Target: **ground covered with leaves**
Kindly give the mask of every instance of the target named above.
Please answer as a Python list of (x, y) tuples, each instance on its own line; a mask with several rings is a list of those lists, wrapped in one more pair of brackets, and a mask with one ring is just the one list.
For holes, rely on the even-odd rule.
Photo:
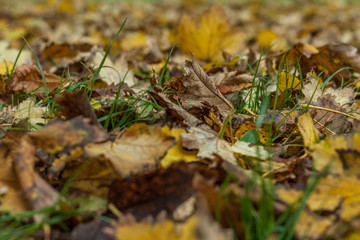
[(0, 239), (198, 239), (360, 239), (360, 104), (358, 98), (360, 83), (360, 4), (355, 1), (293, 1), (278, 3), (271, 1), (229, 1), (218, 3), (202, 0), (131, 2), (57, 0), (39, 1), (14, 1), (2, 0), (0, 13)]

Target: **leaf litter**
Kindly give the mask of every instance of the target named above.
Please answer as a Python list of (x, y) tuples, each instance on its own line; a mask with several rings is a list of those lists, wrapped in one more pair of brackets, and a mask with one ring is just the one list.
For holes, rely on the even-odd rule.
[[(359, 40), (359, 4), (355, 2), (329, 1), (278, 4), (268, 1), (229, 2), (214, 5), (208, 0), (143, 2), (79, 1), (70, 0), (17, 2), (4, 0), (0, 12), (0, 138), (0, 239), (7, 239), (235, 239), (356, 239), (359, 235), (360, 200), (358, 163), (360, 159), (359, 110), (360, 67)], [(113, 38), (126, 18), (126, 23), (118, 38)]]

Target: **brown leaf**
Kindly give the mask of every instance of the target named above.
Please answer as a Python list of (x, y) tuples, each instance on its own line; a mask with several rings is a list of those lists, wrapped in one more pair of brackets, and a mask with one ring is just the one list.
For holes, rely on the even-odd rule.
[(22, 188), (26, 196), (27, 200), (31, 205), (35, 209), (48, 206), (55, 202), (58, 197), (58, 195), (52, 187), (35, 172), (34, 167), (36, 159), (36, 155), (37, 148), (40, 148), (48, 153), (54, 153), (91, 142), (107, 140), (107, 134), (100, 129), (90, 125), (87, 119), (76, 118), (68, 122), (56, 121), (50, 124), (44, 128), (36, 132), (29, 133), (21, 139), (20, 143), (13, 155), (15, 169)]
[(85, 90), (78, 90), (74, 92), (65, 92), (64, 96), (57, 95), (55, 98), (56, 103), (60, 105), (61, 109), (61, 114), (68, 119), (70, 119), (78, 116), (82, 116), (90, 119), (92, 124), (99, 124), (95, 113), (93, 109), (90, 104), (88, 97), (84, 91)]
[(90, 144), (85, 147), (85, 150), (88, 155), (92, 157), (96, 157), (102, 155), (109, 159), (120, 174), (124, 177), (132, 173), (137, 173), (145, 168), (153, 168), (158, 160), (163, 157), (166, 152), (174, 143), (174, 139), (169, 135), (163, 132), (160, 127), (148, 126), (144, 123), (138, 123), (133, 125), (122, 133), (118, 137), (114, 142), (110, 141), (99, 144)]
[(33, 209), (38, 209), (49, 206), (54, 203), (58, 199), (59, 195), (53, 188), (34, 171), (34, 166), (36, 158), (35, 154), (36, 152), (36, 147), (28, 134), (27, 136), (23, 137), (18, 147), (13, 156), (14, 164), (15, 169), (22, 189), (25, 195), (27, 201), (32, 208)]
[(86, 240), (90, 239), (97, 240), (113, 240), (114, 238), (107, 233), (106, 229), (111, 227), (111, 223), (108, 222), (104, 220), (97, 219), (93, 220), (93, 221), (79, 225), (71, 232), (72, 239), (81, 240)]
[(214, 83), (196, 61), (194, 58), (190, 61), (186, 60), (184, 69), (187, 73), (187, 78), (184, 82), (184, 86), (186, 87), (186, 92), (183, 94), (179, 94), (179, 96), (190, 104), (194, 103), (194, 104), (199, 105), (201, 101), (205, 101), (212, 105), (216, 105), (220, 111), (225, 111), (232, 110), (233, 106), (221, 93)]
[[(41, 75), (40, 71), (36, 65), (23, 65), (25, 66), (17, 67), (15, 71), (10, 82), (9, 87), (12, 91), (24, 91), (29, 92), (39, 88), (44, 90), (44, 82)], [(62, 82), (66, 82), (66, 80), (54, 74), (50, 73), (44, 71), (44, 75), (47, 87), (47, 89), (51, 90), (57, 87)]]
[(244, 90), (249, 88), (253, 84), (249, 83), (243, 83), (241, 84), (229, 86), (225, 85), (217, 85), (217, 87), (222, 94), (229, 94), (238, 91)]
[(195, 173), (197, 172), (209, 179), (213, 179), (218, 182), (223, 181), (227, 173), (222, 169), (212, 169), (201, 163), (190, 163), (178, 162), (165, 169), (160, 169), (141, 175), (137, 175), (124, 179), (114, 181), (110, 189), (108, 200), (116, 206), (121, 211), (125, 213), (132, 213), (138, 220), (149, 215), (155, 216), (164, 210), (171, 214), (176, 208), (193, 194), (192, 181)]
[(359, 72), (360, 72), (360, 55), (359, 50), (355, 47), (349, 44), (345, 44), (339, 43), (337, 44), (331, 44), (327, 46), (329, 50), (335, 52), (342, 62), (352, 67), (354, 71)]
[[(109, 189), (112, 182), (115, 178), (119, 178), (121, 177), (113, 166), (110, 161), (101, 156), (94, 159), (78, 159), (71, 161), (67, 161), (68, 162), (61, 173), (61, 178), (57, 180), (57, 184), (64, 186), (69, 178), (81, 167), (82, 169), (78, 175), (72, 182), (66, 197), (77, 198), (82, 198), (87, 199), (91, 198), (95, 196), (99, 198), (106, 199), (108, 195)], [(103, 209), (99, 209), (98, 212), (99, 212)], [(66, 159), (61, 160), (66, 161)], [(85, 160), (87, 162), (84, 164)]]
[(57, 44), (59, 43), (53, 43), (48, 46), (42, 51), (42, 55), (47, 58), (73, 58), (77, 56), (78, 54), (77, 50), (71, 45), (67, 43)]
[(347, 133), (352, 127), (351, 123), (345, 116), (326, 110), (327, 109), (339, 111), (341, 112), (342, 110), (338, 103), (334, 100), (336, 99), (334, 95), (328, 93), (318, 98), (315, 104), (317, 106), (324, 108), (324, 110), (318, 109), (310, 109), (309, 112), (312, 117), (317, 124), (315, 125), (318, 129), (326, 132), (330, 130), (336, 133)]
[(219, 139), (217, 135), (214, 131), (210, 130), (204, 130), (200, 128), (192, 127), (189, 131), (189, 133), (181, 134), (181, 139), (184, 149), (191, 150), (197, 150), (199, 151), (197, 155), (199, 158), (206, 159), (204, 158), (211, 159), (215, 159), (215, 156), (218, 156), (224, 160), (232, 163), (236, 164), (236, 159), (229, 143), (222, 139)]
[(13, 160), (10, 156), (10, 147), (1, 142), (0, 147), (0, 194), (1, 198), (0, 207), (0, 211), (9, 211), (12, 213), (19, 213), (31, 209), (30, 205), (25, 199), (25, 195), (21, 188), (21, 186), (16, 174), (13, 164)]
[(154, 92), (150, 92), (150, 93), (154, 98), (160, 106), (164, 107), (166, 111), (169, 115), (174, 117), (179, 120), (181, 125), (190, 126), (198, 126), (203, 124), (203, 122), (182, 108), (176, 104), (175, 104), (168, 99), (164, 94), (160, 92), (158, 93)]

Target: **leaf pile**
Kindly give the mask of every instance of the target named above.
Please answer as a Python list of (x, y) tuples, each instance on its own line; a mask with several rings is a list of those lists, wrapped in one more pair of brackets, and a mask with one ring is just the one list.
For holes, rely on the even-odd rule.
[(205, 0), (187, 1), (130, 2), (57, 0), (19, 2), (3, 0), (0, 12), (0, 239), (165, 239), (358, 239), (360, 210), (360, 110), (359, 106), (360, 70), (359, 3), (296, 1), (281, 5), (270, 1), (228, 2), (221, 5)]

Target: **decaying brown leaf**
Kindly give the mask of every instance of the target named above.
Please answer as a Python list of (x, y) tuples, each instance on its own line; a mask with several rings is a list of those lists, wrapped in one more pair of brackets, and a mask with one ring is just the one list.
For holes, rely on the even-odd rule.
[(60, 105), (61, 109), (61, 115), (66, 118), (69, 119), (79, 116), (82, 116), (90, 119), (92, 124), (99, 124), (97, 120), (97, 118), (93, 109), (90, 104), (90, 103), (86, 94), (83, 90), (78, 90), (74, 92), (66, 92), (64, 96), (57, 95), (55, 98), (56, 103)]
[(7, 211), (11, 212), (18, 213), (31, 209), (30, 205), (25, 199), (25, 195), (22, 190), (14, 168), (12, 159), (9, 155), (9, 148), (4, 144), (0, 144), (0, 204), (0, 211)]
[(35, 171), (34, 167), (36, 160), (36, 152), (38, 148), (40, 148), (48, 153), (53, 154), (76, 146), (80, 146), (87, 143), (99, 141), (103, 141), (107, 138), (107, 134), (98, 127), (89, 124), (89, 120), (80, 118), (76, 118), (68, 122), (56, 121), (44, 128), (36, 132), (30, 133), (24, 136), (21, 140), (19, 145), (13, 155), (14, 166), (21, 186), (26, 196), (27, 200), (34, 210), (53, 204), (58, 199), (58, 193), (44, 180)]
[[(9, 84), (9, 88), (13, 91), (24, 91), (29, 92), (39, 88), (44, 90), (44, 81), (40, 71), (36, 65), (24, 65), (16, 69)], [(59, 86), (60, 83), (65, 83), (66, 80), (54, 74), (43, 71), (44, 75), (47, 89), (51, 90)]]
[(160, 105), (165, 108), (166, 112), (171, 116), (173, 116), (180, 121), (181, 126), (182, 125), (189, 126), (198, 126), (203, 124), (203, 122), (192, 115), (182, 108), (176, 104), (172, 102), (162, 93), (151, 92), (151, 94)]
[(198, 105), (202, 102), (205, 101), (212, 105), (217, 106), (220, 111), (228, 111), (234, 108), (232, 104), (224, 97), (214, 83), (196, 61), (194, 58), (190, 61), (185, 61), (185, 70), (187, 73), (187, 78), (184, 84), (186, 88), (186, 92), (184, 94), (180, 94), (180, 97), (189, 104), (194, 105)]
[(155, 216), (165, 210), (170, 216), (178, 206), (194, 194), (194, 190), (192, 186), (193, 177), (197, 173), (204, 175), (204, 176), (217, 182), (223, 181), (226, 175), (226, 173), (223, 169), (211, 168), (201, 163), (191, 163), (177, 162), (165, 169), (158, 169), (142, 175), (138, 174), (124, 179), (115, 180), (111, 186), (108, 199), (110, 203), (113, 203), (120, 211), (133, 214), (137, 219), (141, 219), (149, 215)]

